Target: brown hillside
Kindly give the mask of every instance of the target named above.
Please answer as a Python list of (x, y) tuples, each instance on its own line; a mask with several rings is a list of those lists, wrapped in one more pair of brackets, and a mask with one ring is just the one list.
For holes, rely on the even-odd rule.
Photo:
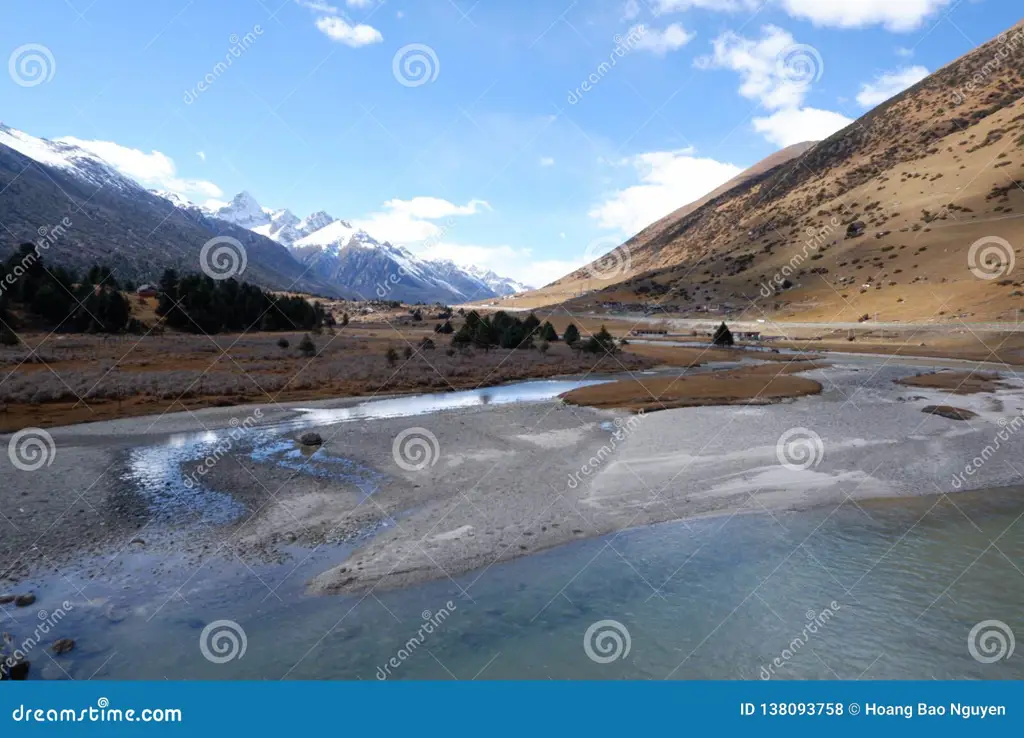
[[(656, 224), (624, 245), (634, 266), (654, 265), (650, 271), (567, 303), (571, 311), (598, 309), (614, 302), (613, 309), (661, 308), (677, 314), (695, 314), (711, 305), (738, 316), (850, 321), (868, 314), (881, 320), (1014, 319), (1021, 304), (1023, 264), (1016, 265), (1024, 232), (1024, 104), (1024, 32), (1021, 24), (943, 68), (794, 159), (738, 184), (695, 210)], [(979, 239), (989, 239), (973, 251), (986, 265), (971, 271), (968, 258)]]

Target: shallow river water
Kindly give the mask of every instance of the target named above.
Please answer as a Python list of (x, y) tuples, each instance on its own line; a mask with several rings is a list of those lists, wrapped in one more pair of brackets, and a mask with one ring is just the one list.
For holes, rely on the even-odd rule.
[[(719, 517), (658, 525), (567, 546), (446, 581), (366, 596), (310, 597), (302, 593), (306, 578), (345, 552), (315, 555), (297, 566), (246, 569), (228, 560), (209, 566), (176, 596), (145, 586), (127, 569), (101, 586), (91, 585), (92, 603), (77, 605), (63, 624), (79, 639), (80, 649), (58, 666), (45, 657), (38, 673), (51, 678), (306, 679), (637, 678), (746, 679), (771, 678), (1024, 678), (1022, 654), (986, 664), (972, 657), (968, 639), (974, 625), (992, 619), (1024, 633), (1024, 593), (1020, 568), (1024, 562), (1024, 490), (963, 494), (954, 503), (926, 497), (907, 501), (882, 501), (801, 512)], [(220, 619), (236, 621), (247, 635), (245, 655), (222, 665), (206, 661), (197, 645), (206, 624)], [(595, 632), (590, 649), (599, 659), (619, 653), (620, 657), (603, 664), (589, 657), (584, 635), (594, 623), (616, 621), (621, 646)], [(55, 596), (66, 597), (71, 576), (47, 585)], [(428, 634), (420, 628), (431, 621), (437, 625)]]
[[(295, 547), (284, 565), (255, 565), (227, 554), (209, 557), (198, 572), (140, 552), (115, 556), (98, 579), (87, 579), (91, 561), (30, 582), (45, 616), (67, 601), (71, 606), (59, 629), (79, 642), (74, 652), (56, 661), (41, 649), (31, 654), (33, 678), (186, 679), (636, 679), (1024, 678), (1024, 654), (1014, 651), (1013, 632), (1024, 634), (1024, 488), (1009, 487), (992, 491), (897, 499), (849, 501), (801, 511), (714, 516), (623, 531), (406, 589), (339, 596), (308, 596), (306, 582), (352, 553), (351, 543), (309, 551)], [(315, 410), (318, 425), (372, 417), (374, 412), (418, 414), (456, 407), (552, 397), (570, 387), (543, 381), (525, 387), (368, 403), (338, 410)], [(133, 450), (128, 473), (169, 483), (185, 454), (195, 455), (198, 435)], [(274, 439), (305, 421), (281, 424), (246, 452), (285, 465), (295, 448)], [(213, 497), (211, 522), (233, 513), (229, 500)], [(224, 620), (237, 631), (218, 640), (210, 626)], [(230, 649), (236, 658), (218, 662), (216, 646)], [(341, 473), (360, 478), (370, 470), (345, 467)], [(18, 612), (22, 635), (32, 625)]]

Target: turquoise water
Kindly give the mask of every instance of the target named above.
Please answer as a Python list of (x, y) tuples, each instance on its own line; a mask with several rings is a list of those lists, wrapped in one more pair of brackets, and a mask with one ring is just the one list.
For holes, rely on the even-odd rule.
[[(309, 597), (303, 593), (306, 580), (348, 555), (348, 548), (296, 552), (285, 565), (246, 568), (226, 551), (198, 571), (170, 569), (161, 580), (135, 572), (128, 556), (107, 582), (88, 582), (92, 604), (79, 603), (63, 625), (80, 646), (56, 668), (43, 656), (32, 675), (54, 678), (377, 679), (392, 658), (392, 679), (760, 679), (778, 658), (772, 679), (1024, 678), (1024, 652), (987, 664), (972, 657), (967, 638), (976, 623), (995, 619), (1024, 634), (1024, 489), (993, 492), (870, 502), (801, 512), (717, 517), (631, 530), (416, 587), (361, 596)], [(234, 620), (245, 632), (245, 655), (223, 664), (209, 663), (198, 648), (204, 626), (216, 619)], [(583, 639), (590, 625), (615, 620), (621, 645), (628, 631), (629, 653), (602, 664), (589, 658)], [(74, 596), (75, 574), (39, 583), (40, 607)], [(616, 642), (607, 637), (599, 642), (614, 655)], [(139, 573), (152, 563), (136, 556)], [(443, 610), (443, 622), (424, 633)]]

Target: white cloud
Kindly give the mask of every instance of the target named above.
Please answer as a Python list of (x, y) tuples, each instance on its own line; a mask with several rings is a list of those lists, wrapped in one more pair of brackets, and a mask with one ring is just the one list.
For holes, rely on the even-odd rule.
[(823, 67), (821, 58), (813, 48), (797, 44), (790, 33), (776, 26), (765, 25), (760, 39), (748, 39), (729, 30), (712, 40), (713, 54), (697, 58), (696, 67), (703, 69), (721, 68), (736, 71), (741, 77), (739, 92), (743, 97), (756, 100), (769, 109), (775, 109), (800, 106), (810, 88), (810, 84), (822, 75)]
[(764, 0), (653, 0), (651, 7), (655, 15), (685, 11), (696, 8), (715, 11), (732, 12), (743, 10), (754, 10), (764, 4)]
[(347, 6), (353, 8), (359, 8), (363, 9), (371, 7), (375, 4), (375, 0), (346, 0)]
[(351, 25), (341, 17), (333, 16), (317, 18), (316, 27), (329, 38), (353, 48), (357, 48), (383, 42), (383, 36), (377, 29), (365, 24)]
[[(649, 27), (639, 36), (634, 48), (649, 51), (657, 55), (664, 55), (669, 52), (677, 50), (685, 45), (695, 37), (695, 33), (687, 32), (680, 23), (673, 23), (662, 30)], [(635, 29), (631, 29), (629, 34), (631, 38)]]
[(512, 247), (507, 245), (491, 246), (472, 245), (449, 242), (440, 242), (417, 252), (418, 257), (430, 259), (448, 259), (462, 266), (474, 266), (491, 270), (501, 276), (511, 278), (534, 287), (541, 287), (560, 278), (585, 265), (584, 259), (572, 260), (533, 260), (533, 249)]
[(868, 108), (875, 106), (908, 88), (928, 76), (928, 69), (923, 66), (918, 65), (884, 73), (876, 77), (874, 81), (862, 84), (856, 99), (861, 106)]
[(897, 47), (895, 53), (899, 56), (905, 58), (911, 58), (914, 54), (914, 49), (905, 47)]
[(860, 28), (879, 24), (891, 31), (903, 32), (917, 29), (924, 20), (949, 4), (954, 0), (652, 0), (651, 8), (655, 15), (674, 13), (695, 9), (725, 12), (753, 11), (770, 4), (776, 4), (791, 17), (809, 21), (815, 25), (842, 28)]
[(859, 28), (878, 24), (891, 31), (900, 32), (911, 31), (921, 26), (924, 20), (949, 4), (952, 0), (782, 0), (783, 9), (791, 16), (811, 21), (814, 25), (844, 28)]
[(753, 119), (754, 130), (764, 135), (766, 139), (780, 147), (784, 147), (801, 142), (822, 140), (853, 122), (853, 120), (835, 112), (807, 107), (803, 108), (789, 108), (778, 111), (767, 117)]
[(622, 19), (628, 21), (632, 21), (640, 15), (641, 9), (638, 0), (627, 0), (622, 11)]
[(448, 229), (434, 222), (441, 219), (468, 216), (476, 214), (482, 210), (491, 210), (490, 205), (486, 201), (473, 199), (465, 205), (457, 205), (441, 198), (427, 197), (417, 197), (410, 200), (401, 200), (395, 199), (384, 203), (384, 210), (354, 221), (356, 227), (365, 230), (376, 238), (398, 244), (409, 245), (431, 240), (438, 240)]
[(179, 178), (174, 160), (157, 150), (147, 153), (112, 142), (95, 140), (84, 140), (73, 137), (61, 137), (59, 141), (80, 147), (101, 158), (123, 174), (130, 177), (146, 187), (167, 190), (189, 198), (195, 195), (211, 198), (222, 197), (223, 191), (216, 185), (210, 181)]
[(338, 8), (320, 0), (295, 0), (296, 3), (302, 7), (315, 11), (324, 13), (335, 14), (339, 12)]
[(628, 235), (633, 235), (660, 218), (697, 199), (729, 180), (742, 170), (737, 166), (707, 158), (692, 157), (692, 150), (643, 153), (624, 161), (639, 174), (640, 183), (618, 191), (591, 209), (589, 215), (597, 221), (602, 228), (613, 229)]
[(541, 157), (539, 163), (541, 167), (550, 167), (555, 165), (555, 159), (551, 157)]
[(204, 151), (199, 151), (198, 150), (197, 155), (201, 160), (205, 162), (206, 160), (206, 155)]

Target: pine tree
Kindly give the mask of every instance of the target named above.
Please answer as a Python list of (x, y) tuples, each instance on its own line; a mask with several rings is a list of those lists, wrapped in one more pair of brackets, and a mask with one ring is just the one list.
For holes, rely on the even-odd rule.
[(734, 346), (734, 339), (731, 332), (723, 321), (718, 328), (717, 328), (713, 337), (713, 344), (717, 346)]
[(579, 331), (574, 324), (570, 323), (565, 330), (563, 337), (566, 344), (572, 346), (578, 343), (580, 339), (580, 335)]

